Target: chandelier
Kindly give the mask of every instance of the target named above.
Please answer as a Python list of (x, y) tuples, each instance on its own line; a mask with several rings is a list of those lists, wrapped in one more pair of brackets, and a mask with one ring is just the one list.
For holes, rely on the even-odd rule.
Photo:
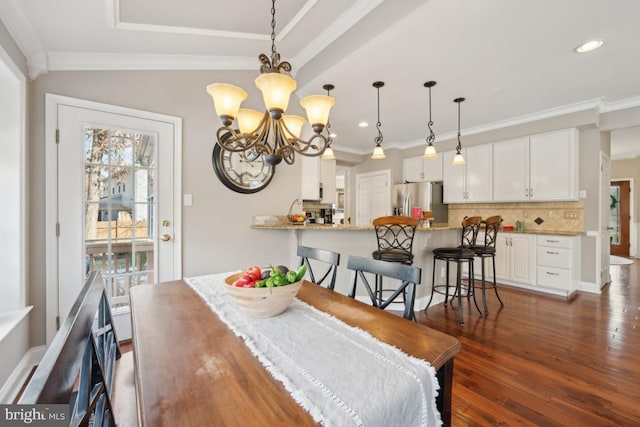
[[(299, 102), (305, 110), (314, 134), (307, 140), (301, 139), (302, 129), (305, 123), (305, 118), (295, 115), (285, 115), (291, 94), (297, 88), (297, 83), (289, 74), (291, 70), (290, 62), (280, 61), (280, 56), (275, 47), (275, 0), (272, 0), (271, 17), (271, 58), (264, 54), (259, 54), (260, 74), (255, 80), (256, 87), (261, 91), (266, 109), (264, 113), (251, 109), (240, 109), (241, 104), (249, 95), (241, 88), (227, 83), (214, 83), (207, 86), (207, 92), (212, 96), (215, 110), (222, 123), (216, 134), (218, 144), (228, 151), (243, 152), (250, 150), (257, 155), (262, 155), (265, 162), (270, 165), (277, 165), (283, 160), (290, 165), (294, 163), (296, 153), (307, 156), (318, 156), (322, 155), (330, 140), (321, 134), (328, 122), (330, 109), (336, 101), (328, 95), (312, 95), (304, 98)], [(239, 129), (231, 128), (235, 118)]]

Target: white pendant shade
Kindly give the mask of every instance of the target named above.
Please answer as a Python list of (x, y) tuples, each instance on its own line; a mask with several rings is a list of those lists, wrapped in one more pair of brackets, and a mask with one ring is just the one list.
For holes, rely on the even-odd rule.
[(423, 157), (426, 158), (437, 158), (437, 154), (435, 148), (432, 144), (429, 144), (425, 149), (425, 151)]
[(464, 157), (463, 156), (460, 151), (457, 151), (453, 159), (452, 164), (455, 165), (464, 165), (465, 163)]
[(262, 92), (264, 103), (268, 111), (275, 110), (279, 110), (283, 112), (287, 109), (291, 93), (296, 89), (297, 85), (296, 81), (288, 75), (276, 73), (262, 73), (255, 80), (256, 87)]
[(319, 125), (326, 126), (329, 119), (329, 114), (331, 109), (335, 103), (335, 99), (326, 95), (313, 95), (303, 98), (300, 102), (301, 106), (305, 109), (309, 122), (312, 126)]
[(323, 153), (321, 157), (324, 160), (334, 160), (336, 159), (335, 155), (331, 146), (327, 146)]
[(302, 131), (302, 128), (305, 123), (305, 119), (303, 117), (295, 115), (285, 115), (281, 117), (284, 122), (286, 127), (291, 134), (297, 138), (301, 138), (300, 137)]
[(246, 134), (253, 133), (258, 127), (264, 117), (264, 113), (251, 109), (240, 109), (237, 116), (238, 124), (239, 129), (241, 133)]
[(207, 86), (207, 92), (212, 96), (215, 110), (218, 116), (221, 117), (225, 116), (231, 118), (232, 121), (237, 116), (242, 102), (247, 99), (247, 92), (241, 88), (230, 84), (220, 83), (214, 83)]
[(386, 156), (381, 146), (379, 145), (377, 145), (374, 149), (371, 159), (375, 160), (384, 159), (386, 158)]

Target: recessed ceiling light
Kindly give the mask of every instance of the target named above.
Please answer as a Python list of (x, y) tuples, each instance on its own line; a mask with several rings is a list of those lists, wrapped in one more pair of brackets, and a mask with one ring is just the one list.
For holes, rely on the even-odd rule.
[(333, 133), (331, 133), (330, 136), (332, 138), (336, 138), (337, 136), (337, 134)]
[(604, 40), (590, 40), (578, 46), (575, 50), (579, 53), (583, 53), (591, 51), (596, 49), (600, 47), (604, 44)]
[(362, 121), (357, 125), (360, 127), (368, 127), (368, 123), (366, 121)]

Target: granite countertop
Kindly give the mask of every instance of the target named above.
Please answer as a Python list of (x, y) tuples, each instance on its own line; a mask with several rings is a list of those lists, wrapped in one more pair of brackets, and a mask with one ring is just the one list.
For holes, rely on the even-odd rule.
[[(362, 226), (347, 224), (293, 224), (288, 220), (287, 216), (278, 215), (274, 216), (254, 216), (251, 228), (256, 229), (291, 230), (343, 230), (347, 231), (352, 230), (372, 230), (375, 228), (371, 225)], [(500, 233), (510, 233), (539, 235), (566, 236), (580, 236), (585, 234), (584, 232), (553, 230), (538, 230), (526, 229), (523, 231), (515, 231), (517, 230), (507, 231), (501, 230)], [(460, 226), (451, 226), (446, 223), (435, 223), (428, 227), (421, 226), (417, 227), (417, 231), (439, 231), (460, 229)]]

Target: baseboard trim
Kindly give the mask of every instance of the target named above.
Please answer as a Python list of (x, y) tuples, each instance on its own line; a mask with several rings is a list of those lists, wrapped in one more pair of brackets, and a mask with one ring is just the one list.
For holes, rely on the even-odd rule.
[(38, 365), (45, 353), (47, 348), (46, 346), (37, 346), (29, 349), (25, 354), (0, 390), (0, 403), (8, 404), (12, 404), (16, 397), (27, 380), (33, 368)]
[(579, 284), (579, 289), (577, 290), (590, 293), (599, 294), (601, 293), (601, 288), (597, 283), (593, 282), (580, 281)]

